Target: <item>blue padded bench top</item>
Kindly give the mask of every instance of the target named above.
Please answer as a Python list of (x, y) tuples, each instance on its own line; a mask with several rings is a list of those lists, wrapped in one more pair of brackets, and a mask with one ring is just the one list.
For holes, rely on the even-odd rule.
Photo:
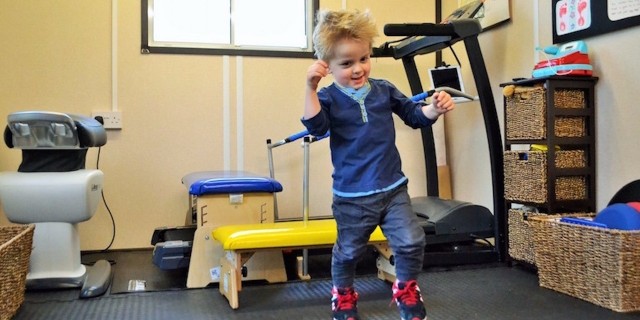
[(182, 183), (189, 189), (189, 193), (193, 195), (220, 194), (244, 193), (259, 192), (267, 192), (271, 193), (283, 191), (282, 185), (274, 179), (243, 171), (203, 171), (188, 174), (182, 178)]

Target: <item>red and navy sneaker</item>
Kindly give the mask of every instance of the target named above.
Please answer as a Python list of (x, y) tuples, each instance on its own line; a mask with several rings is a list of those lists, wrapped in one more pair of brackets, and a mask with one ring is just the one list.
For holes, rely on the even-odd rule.
[(358, 295), (353, 288), (338, 288), (334, 287), (332, 290), (332, 300), (331, 298), (332, 306), (333, 320), (359, 320), (357, 309), (357, 305)]
[(417, 283), (414, 279), (410, 281), (404, 282), (395, 281), (392, 288), (393, 292), (393, 298), (392, 302), (395, 301), (399, 309), (402, 320), (426, 320), (427, 318), (423, 300)]

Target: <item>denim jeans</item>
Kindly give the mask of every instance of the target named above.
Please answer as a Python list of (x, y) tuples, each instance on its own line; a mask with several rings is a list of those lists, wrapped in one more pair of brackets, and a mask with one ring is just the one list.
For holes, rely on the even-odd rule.
[(387, 239), (394, 255), (396, 272), (396, 276), (399, 281), (406, 281), (415, 279), (422, 270), (425, 244), (425, 234), (411, 205), (406, 185), (402, 185), (392, 190), (367, 196), (351, 198), (334, 196), (332, 206), (333, 214), (338, 226), (338, 236), (332, 252), (332, 277), (334, 286), (342, 288), (353, 286), (356, 264), (367, 250), (367, 243), (370, 235), (375, 229), (379, 225)]

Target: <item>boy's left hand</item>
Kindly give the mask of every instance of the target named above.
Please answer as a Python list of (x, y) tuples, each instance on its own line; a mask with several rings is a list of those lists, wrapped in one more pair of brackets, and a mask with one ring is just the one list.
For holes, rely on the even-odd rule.
[(435, 120), (442, 114), (449, 112), (455, 108), (455, 104), (449, 93), (444, 91), (440, 91), (434, 93), (431, 98), (431, 104), (423, 107), (423, 111), (425, 115), (430, 119)]
[(435, 92), (432, 96), (432, 103), (435, 107), (435, 111), (439, 114), (443, 114), (454, 109), (455, 107), (455, 103), (451, 97), (450, 94), (444, 91)]

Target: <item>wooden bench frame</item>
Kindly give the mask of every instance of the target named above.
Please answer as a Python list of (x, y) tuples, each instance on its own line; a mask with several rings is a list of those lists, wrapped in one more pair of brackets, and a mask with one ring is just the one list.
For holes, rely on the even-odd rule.
[[(190, 288), (203, 288), (211, 283), (215, 283), (219, 281), (216, 275), (220, 260), (224, 255), (224, 250), (220, 243), (211, 238), (213, 230), (219, 227), (227, 225), (252, 224), (261, 222), (274, 223), (273, 202), (273, 193), (252, 193), (242, 194), (242, 203), (230, 204), (230, 198), (239, 194), (208, 194), (200, 196), (189, 195), (190, 209), (188, 213), (189, 219), (195, 211), (197, 228), (194, 235), (186, 286)], [(262, 252), (246, 267), (252, 272), (248, 280), (265, 280), (270, 283), (286, 282), (287, 277), (281, 252)]]
[[(329, 248), (333, 246), (335, 238), (331, 241), (321, 241), (321, 243), (306, 245), (288, 245), (270, 246), (261, 243), (260, 248), (230, 248), (230, 244), (225, 240), (228, 238), (241, 238), (243, 233), (251, 233), (251, 231), (264, 230), (271, 226), (276, 230), (279, 223), (262, 224), (259, 229), (252, 230), (250, 225), (225, 226), (224, 228), (232, 229), (237, 228), (239, 232), (225, 235), (216, 234), (216, 229), (212, 233), (213, 237), (217, 240), (221, 242), (225, 251), (220, 260), (220, 275), (219, 290), (222, 295), (226, 297), (232, 309), (237, 309), (239, 306), (239, 293), (242, 289), (243, 272), (243, 268), (252, 257), (258, 252), (306, 249)], [(378, 270), (377, 274), (379, 279), (391, 282), (395, 281), (395, 269), (392, 256), (393, 254), (385, 239), (383, 240), (378, 237), (368, 243), (374, 246), (379, 255), (376, 262)], [(311, 278), (307, 275), (303, 274), (301, 266), (302, 264), (300, 259), (298, 259), (298, 276), (305, 281)], [(309, 221), (310, 224), (313, 225), (313, 221)]]

